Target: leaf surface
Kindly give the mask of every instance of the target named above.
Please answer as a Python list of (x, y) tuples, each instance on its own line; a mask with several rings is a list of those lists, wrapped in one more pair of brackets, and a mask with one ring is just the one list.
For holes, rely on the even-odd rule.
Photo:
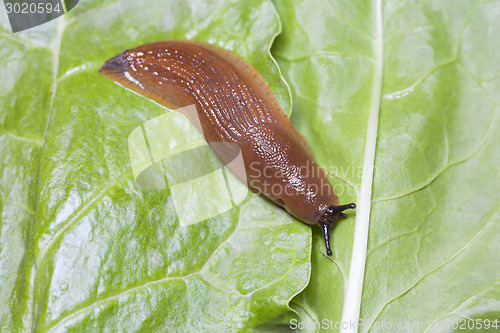
[[(319, 232), (313, 234), (311, 284), (292, 301), (305, 322), (342, 323), (349, 332), (350, 322), (362, 319), (359, 332), (388, 330), (381, 323), (390, 322), (395, 330), (410, 332), (449, 332), (462, 319), (499, 319), (500, 270), (499, 229), (500, 176), (499, 125), (500, 67), (498, 63), (500, 20), (500, 3), (496, 1), (461, 1), (457, 2), (427, 1), (410, 2), (382, 1), (349, 2), (345, 1), (288, 1), (274, 0), (283, 24), (283, 30), (272, 50), (291, 88), (294, 101), (292, 121), (311, 144), (317, 160), (335, 177), (341, 203), (357, 200), (356, 227), (353, 218), (341, 222), (334, 230), (334, 256), (330, 259), (320, 253), (322, 242)], [(411, 325), (397, 328), (398, 323)], [(318, 329), (309, 324), (310, 331)]]
[[(48, 24), (14, 35), (10, 32), (3, 12), (0, 42), (2, 88), (0, 93), (1, 223), (0, 294), (0, 325), (4, 331), (213, 331), (235, 331), (281, 329), (280, 325), (297, 316), (288, 306), (289, 300), (306, 286), (309, 278), (310, 230), (282, 210), (256, 196), (249, 196), (243, 204), (215, 217), (187, 227), (180, 227), (170, 189), (154, 190), (137, 187), (132, 174), (127, 144), (130, 133), (143, 123), (165, 112), (163, 108), (123, 89), (98, 73), (100, 66), (108, 59), (125, 49), (149, 42), (174, 38), (202, 40), (233, 51), (254, 65), (265, 77), (285, 111), (290, 109), (290, 94), (268, 50), (279, 29), (278, 17), (270, 1), (237, 2), (239, 1), (82, 1), (68, 14)], [(185, 132), (196, 130), (186, 126)]]

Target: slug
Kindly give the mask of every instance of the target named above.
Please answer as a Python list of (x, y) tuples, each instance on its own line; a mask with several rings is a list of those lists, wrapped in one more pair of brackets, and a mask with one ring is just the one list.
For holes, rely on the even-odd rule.
[(176, 109), (195, 104), (197, 115), (185, 114), (202, 134), (220, 159), (227, 165), (235, 154), (234, 146), (240, 149), (245, 164), (245, 174), (238, 174), (238, 170), (230, 170), (241, 180), (246, 181), (249, 188), (287, 210), (291, 214), (306, 224), (321, 226), (328, 257), (332, 255), (330, 244), (330, 229), (340, 217), (347, 217), (342, 211), (355, 208), (355, 204), (339, 205), (339, 200), (328, 180), (326, 172), (317, 164), (306, 140), (292, 125), (290, 120), (278, 104), (265, 80), (252, 66), (233, 53), (201, 42), (191, 41), (169, 40), (142, 45), (130, 50), (126, 50), (106, 62), (100, 70), (103, 75), (120, 84), (171, 109)]

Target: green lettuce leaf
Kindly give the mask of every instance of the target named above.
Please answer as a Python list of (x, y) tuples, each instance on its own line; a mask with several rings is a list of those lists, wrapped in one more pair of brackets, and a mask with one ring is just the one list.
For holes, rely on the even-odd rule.
[[(334, 256), (328, 259), (322, 252), (320, 232), (313, 232), (312, 268), (311, 281), (305, 291), (294, 298), (293, 305), (301, 315), (302, 324), (310, 331), (329, 328), (355, 331), (355, 324), (360, 318), (359, 332), (384, 332), (388, 330), (411, 332), (440, 332), (463, 331), (463, 323), (470, 320), (500, 320), (500, 149), (499, 109), (500, 97), (500, 1), (378, 1), (352, 2), (346, 1), (274, 0), (284, 30), (271, 49), (291, 87), (294, 101), (292, 121), (310, 143), (317, 159), (332, 173), (342, 204), (357, 200), (356, 224), (352, 218), (342, 222), (333, 230)], [(477, 322), (468, 331), (484, 331)]]
[[(366, 331), (442, 332), (463, 331), (457, 325), (477, 320), (469, 331), (483, 331), (487, 320), (500, 319), (499, 148), (500, 65), (497, 60), (500, 42), (500, 1), (417, 2), (375, 1), (365, 2), (273, 0), (282, 23), (282, 31), (271, 49), (292, 89), (294, 99), (292, 122), (306, 136), (319, 163), (327, 168), (342, 203), (357, 201), (358, 209), (333, 229), (334, 256), (326, 258), (320, 230), (313, 228), (312, 248), (309, 228), (259, 197), (250, 196), (241, 205), (217, 217), (186, 227), (179, 226), (170, 189), (156, 190), (137, 188), (130, 165), (127, 138), (133, 130), (166, 110), (121, 88), (96, 73), (104, 61), (126, 48), (153, 41), (172, 38), (203, 40), (236, 52), (262, 72), (285, 111), (291, 110), (289, 91), (268, 51), (281, 26), (277, 14), (270, 1), (156, 1), (148, 2), (84, 0), (62, 19), (15, 35), (10, 33), (5, 12), (0, 13), (0, 86), (0, 252), (0, 326), (3, 331), (278, 331), (301, 322), (309, 332), (327, 328)], [(289, 300), (308, 284), (290, 303), (300, 317), (288, 308)]]
[(310, 270), (310, 229), (280, 209), (257, 196), (249, 196), (242, 204), (216, 217), (185, 227), (179, 225), (169, 189), (150, 190), (137, 187), (132, 172), (127, 144), (130, 133), (144, 122), (166, 112), (163, 108), (120, 87), (97, 73), (103, 62), (125, 49), (149, 42), (175, 38), (202, 40), (236, 52), (255, 66), (271, 86), (284, 110), (290, 110), (290, 93), (268, 51), (281, 27), (272, 2), (265, 0), (244, 3), (237, 1), (89, 1), (80, 2), (71, 12), (55, 21), (15, 35), (10, 33), (5, 12), (1, 13), (0, 50), (0, 153), (2, 157), (0, 167), (0, 326), (5, 332), (44, 331), (234, 331), (287, 329), (284, 325), (297, 316), (288, 306), (289, 300), (307, 286)]

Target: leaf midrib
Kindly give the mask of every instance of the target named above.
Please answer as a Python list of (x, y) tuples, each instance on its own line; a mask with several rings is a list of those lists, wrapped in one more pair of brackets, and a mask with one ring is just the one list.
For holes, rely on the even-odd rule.
[[(375, 64), (374, 79), (371, 103), (368, 120), (363, 163), (363, 169), (359, 195), (357, 199), (357, 207), (352, 254), (348, 279), (346, 283), (344, 298), (344, 304), (342, 314), (342, 323), (358, 322), (360, 315), (360, 310), (366, 260), (368, 235), (370, 216), (372, 189), (379, 116), (381, 97), (383, 69), (383, 42), (382, 0), (376, 0), (374, 8), (375, 22), (375, 38), (374, 42), (375, 58)], [(345, 328), (343, 324), (340, 332), (355, 332), (358, 330), (348, 324)]]

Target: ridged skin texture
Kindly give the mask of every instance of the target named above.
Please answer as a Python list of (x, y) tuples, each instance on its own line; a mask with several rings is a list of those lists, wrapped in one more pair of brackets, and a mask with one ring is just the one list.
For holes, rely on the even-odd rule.
[[(318, 166), (305, 139), (292, 125), (289, 119), (279, 106), (266, 82), (254, 68), (233, 53), (200, 42), (172, 40), (146, 44), (131, 50), (126, 50), (104, 64), (100, 71), (106, 76), (126, 87), (131, 89), (170, 108), (175, 109), (195, 104), (199, 123), (192, 115), (186, 114), (209, 143), (219, 142), (236, 144), (241, 150), (247, 175), (243, 175), (237, 170), (232, 170), (241, 180), (245, 179), (252, 190), (268, 198), (305, 223), (318, 224), (322, 216), (326, 216), (328, 208), (339, 204), (338, 200), (324, 170)], [(234, 146), (220, 144), (211, 146), (224, 163), (229, 163), (235, 156)]]

